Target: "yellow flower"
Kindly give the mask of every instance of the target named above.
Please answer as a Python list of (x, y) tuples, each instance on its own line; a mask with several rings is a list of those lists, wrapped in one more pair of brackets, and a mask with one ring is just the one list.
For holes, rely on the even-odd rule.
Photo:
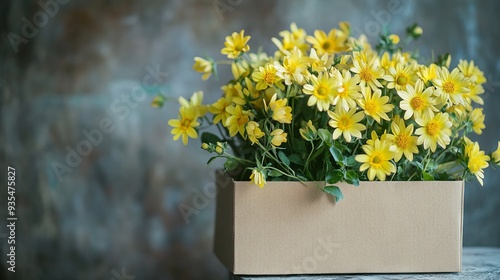
[(423, 81), (419, 80), (415, 83), (415, 87), (408, 84), (404, 90), (398, 90), (397, 93), (401, 97), (400, 108), (405, 110), (404, 119), (408, 119), (414, 115), (416, 119), (424, 116), (428, 118), (432, 117), (438, 110), (435, 106), (436, 102), (434, 97), (432, 97), (434, 91), (432, 87), (428, 87), (424, 92), (424, 86)]
[(196, 109), (192, 107), (181, 107), (180, 110), (179, 119), (172, 119), (167, 122), (172, 127), (171, 134), (173, 134), (173, 140), (176, 141), (182, 136), (182, 141), (185, 146), (188, 142), (188, 137), (195, 139), (198, 137), (197, 130), (196, 132), (195, 127), (198, 127), (201, 123), (197, 122), (198, 114)]
[(487, 168), (489, 166), (488, 162), (491, 158), (487, 155), (485, 155), (485, 152), (480, 150), (478, 142), (472, 143), (467, 143), (465, 148), (466, 158), (468, 159), (467, 166), (470, 172), (475, 175), (480, 184), (483, 185), (484, 171), (483, 169)]
[(286, 143), (287, 141), (287, 133), (286, 133), (281, 129), (275, 129), (269, 134), (272, 136), (271, 143), (273, 146), (277, 147), (281, 145), (282, 143)]
[(451, 103), (452, 105), (465, 104), (464, 95), (466, 93), (469, 91), (468, 87), (468, 81), (459, 70), (458, 68), (453, 69), (451, 73), (449, 71), (446, 67), (441, 67), (437, 72), (437, 77), (434, 79), (432, 81), (436, 88), (435, 92), (434, 94), (440, 98), (442, 103)]
[(386, 120), (390, 120), (387, 113), (393, 110), (394, 106), (389, 103), (389, 96), (381, 96), (381, 90), (377, 89), (372, 95), (371, 89), (368, 87), (363, 87), (362, 90), (363, 95), (363, 99), (358, 100), (360, 107), (364, 109), (364, 113), (369, 116), (370, 116), (374, 119), (379, 123), (381, 122), (381, 118)]
[(395, 45), (399, 43), (400, 39), (398, 35), (394, 34), (389, 35), (388, 37), (392, 43), (393, 44)]
[(283, 59), (282, 65), (277, 61), (274, 62), (274, 65), (277, 71), (277, 76), (284, 80), (286, 85), (291, 85), (293, 80), (294, 81), (301, 85), (304, 83), (304, 73), (310, 65), (311, 59), (308, 57), (303, 56), (302, 51), (295, 47), (292, 51), (287, 54)]
[(483, 109), (481, 108), (475, 108), (469, 115), (469, 119), (472, 124), (472, 128), (473, 130), (476, 134), (480, 135), (482, 134), (482, 130), (485, 128), (484, 119), (485, 121), (485, 116), (483, 113)]
[(333, 140), (338, 139), (342, 135), (347, 142), (351, 142), (352, 136), (359, 138), (363, 137), (360, 132), (365, 130), (367, 127), (359, 122), (363, 120), (364, 116), (363, 112), (356, 112), (356, 108), (353, 108), (348, 111), (341, 106), (337, 106), (334, 112), (328, 110), (328, 114), (331, 119), (328, 124), (335, 129), (332, 135)]
[(388, 70), (388, 74), (384, 76), (384, 80), (388, 81), (387, 88), (391, 89), (394, 88), (397, 90), (404, 90), (408, 84), (414, 86), (417, 79), (417, 75), (416, 75), (414, 70), (415, 66), (411, 64), (404, 67), (402, 63), (398, 63), (394, 69), (394, 67), (390, 67)]
[(208, 106), (202, 104), (203, 100), (203, 92), (201, 91), (196, 91), (198, 92), (194, 92), (192, 96), (188, 102), (184, 97), (179, 97), (179, 102), (182, 108), (183, 107), (190, 108), (195, 108), (193, 109), (197, 111), (198, 117), (201, 117), (205, 115), (208, 110)]
[(249, 55), (250, 65), (253, 69), (257, 69), (262, 66), (263, 66), (269, 62), (271, 60), (265, 52), (260, 52), (258, 53), (250, 53)]
[(431, 81), (437, 77), (437, 72), (438, 66), (435, 64), (430, 64), (428, 67), (424, 65), (420, 65), (419, 68), (420, 68), (417, 74), (420, 79), (425, 83)]
[(222, 124), (225, 124), (227, 119), (230, 115), (226, 110), (227, 107), (231, 105), (231, 103), (230, 99), (223, 97), (209, 107), (209, 112), (214, 115), (213, 124), (218, 124), (216, 123), (222, 122)]
[(195, 64), (193, 65), (193, 69), (198, 72), (201, 73), (203, 73), (202, 78), (202, 80), (206, 80), (210, 77), (213, 72), (213, 62), (202, 58), (200, 57), (196, 57), (194, 58)]
[(393, 159), (397, 162), (401, 159), (403, 154), (409, 161), (413, 161), (413, 154), (418, 154), (417, 141), (418, 137), (412, 135), (414, 130), (413, 124), (406, 126), (404, 120), (398, 117), (393, 120), (391, 124), (391, 130), (392, 134), (387, 134), (387, 140), (392, 141), (393, 145), (391, 148), (396, 153)]
[(499, 164), (500, 162), (500, 140), (497, 145), (497, 149), (492, 153), (492, 158), (494, 163)]
[(246, 52), (250, 50), (250, 48), (247, 44), (251, 37), (249, 36), (244, 36), (244, 29), (239, 32), (241, 33), (233, 32), (231, 36), (227, 36), (224, 45), (226, 46), (221, 50), (221, 54), (225, 54), (230, 59), (234, 59), (238, 57), (242, 52)]
[[(277, 94), (274, 94), (271, 99), (269, 103), (269, 107), (272, 112), (272, 119), (281, 123), (287, 123), (287, 124), (291, 123), (292, 117), (292, 113), (291, 115), (292, 108), (289, 106), (287, 106), (287, 99), (278, 99), (277, 101)], [(266, 110), (267, 112), (267, 107)]]
[[(239, 96), (240, 92), (242, 93), (242, 85), (238, 82), (235, 84), (230, 83), (221, 87), (221, 89), (224, 93), (226, 98), (234, 102), (233, 99), (234, 98)], [(244, 105), (244, 103), (242, 104), (238, 104), (240, 105)]]
[(330, 77), (328, 73), (322, 72), (318, 76), (312, 75), (311, 78), (310, 84), (305, 84), (303, 87), (303, 92), (310, 96), (307, 103), (308, 106), (316, 106), (319, 111), (327, 111), (334, 101), (336, 93), (338, 92), (338, 88), (341, 84), (341, 81), (338, 76)]
[(261, 138), (265, 135), (261, 130), (258, 123), (254, 121), (249, 121), (246, 126), (246, 130), (248, 137), (252, 144), (252, 145), (257, 142), (259, 141), (257, 140)]
[(342, 79), (340, 87), (338, 87), (338, 91), (333, 103), (334, 105), (341, 106), (347, 111), (351, 108), (355, 108), (357, 104), (356, 105), (356, 100), (363, 98), (363, 96), (360, 91), (361, 91), (361, 87), (358, 85), (360, 80), (359, 76), (351, 77), (350, 71), (344, 70), (342, 74)]
[(464, 77), (469, 78), (471, 82), (476, 83), (474, 84), (480, 85), (486, 82), (486, 79), (483, 72), (476, 66), (474, 65), (474, 61), (472, 61), (468, 62), (464, 60), (460, 60), (458, 66), (459, 70), (463, 73)]
[(343, 52), (348, 50), (348, 44), (347, 46), (350, 30), (349, 23), (345, 22), (341, 22), (339, 25), (341, 29), (331, 29), (328, 35), (322, 30), (314, 30), (314, 37), (309, 35), (306, 39), (318, 53), (320, 55), (327, 53), (331, 54), (336, 53)]
[(356, 155), (355, 160), (363, 164), (360, 167), (360, 171), (362, 172), (368, 169), (367, 175), (369, 180), (374, 180), (376, 176), (380, 181), (385, 181), (386, 176), (396, 172), (396, 166), (390, 161), (394, 158), (394, 153), (391, 149), (390, 141), (384, 141), (377, 139), (370, 144), (364, 145), (361, 147), (366, 154)]
[(417, 142), (418, 146), (419, 145), (423, 144), (424, 148), (426, 149), (430, 148), (432, 152), (435, 152), (438, 143), (444, 149), (450, 143), (450, 139), (452, 122), (449, 119), (448, 113), (439, 113), (432, 117), (424, 116), (421, 118), (417, 118), (416, 121), (421, 127), (416, 130), (414, 134), (419, 135)]
[(304, 140), (308, 141), (312, 141), (316, 139), (317, 135), (317, 130), (312, 123), (312, 122), (310, 119), (307, 123), (305, 128), (301, 128), (300, 127), (299, 132)]
[(239, 132), (241, 136), (245, 138), (245, 128), (246, 124), (250, 121), (250, 116), (254, 117), (251, 112), (242, 110), (242, 107), (239, 105), (231, 105), (226, 108), (226, 111), (231, 115), (226, 119), (225, 125), (228, 129), (231, 137), (235, 136)]
[(296, 47), (304, 52), (307, 50), (308, 46), (305, 42), (306, 33), (303, 28), (298, 28), (296, 24), (292, 23), (290, 27), (290, 31), (286, 30), (280, 32), (279, 35), (284, 39), (281, 41), (275, 37), (271, 39), (273, 43), (279, 48), (278, 57), (291, 51)]
[(215, 152), (220, 155), (223, 154), (224, 150), (224, 147), (222, 143), (221, 142), (217, 142), (215, 148)]
[(285, 88), (282, 82), (282, 79), (276, 75), (277, 71), (273, 64), (272, 63), (268, 63), (264, 67), (260, 66), (258, 71), (253, 72), (252, 77), (252, 78), (256, 83), (257, 81), (256, 89), (259, 90), (264, 90), (271, 86), (275, 85), (277, 87), (282, 90), (286, 89)]
[(231, 63), (231, 69), (234, 79), (237, 80), (241, 78), (247, 77), (250, 73), (250, 67), (247, 61), (243, 60), (240, 61)]
[(320, 58), (315, 50), (313, 47), (310, 51), (310, 55), (309, 56), (312, 60), (311, 64), (312, 70), (319, 73), (320, 72), (327, 71), (327, 70), (333, 63), (333, 56), (328, 55), (328, 53), (323, 54)]
[(384, 71), (383, 68), (379, 67), (379, 64), (377, 56), (369, 56), (365, 54), (358, 52), (353, 52), (353, 66), (350, 70), (355, 73), (360, 79), (360, 87), (371, 86), (372, 90), (376, 90), (382, 87), (381, 83), (376, 79), (382, 79), (384, 75)]
[(249, 179), (256, 185), (260, 187), (261, 188), (263, 188), (266, 183), (265, 177), (263, 173), (256, 168), (255, 167), (252, 171), (252, 172)]
[(470, 82), (468, 86), (469, 91), (466, 93), (464, 93), (464, 98), (466, 101), (466, 106), (470, 106), (473, 100), (476, 104), (484, 105), (484, 101), (483, 100), (479, 95), (483, 94), (485, 92), (483, 86), (472, 82)]

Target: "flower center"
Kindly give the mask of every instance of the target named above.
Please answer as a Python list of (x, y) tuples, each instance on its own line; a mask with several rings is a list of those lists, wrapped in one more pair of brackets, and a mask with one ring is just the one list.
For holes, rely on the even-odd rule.
[(263, 81), (264, 80), (267, 84), (271, 84), (273, 83), (275, 79), (275, 75), (273, 73), (269, 72), (267, 72), (268, 73), (265, 73)]
[(382, 161), (379, 155), (376, 155), (372, 157), (371, 163), (375, 165), (380, 165)]
[(326, 99), (328, 97), (329, 89), (322, 85), (319, 85), (316, 90), (316, 94), (315, 95), (320, 99)]
[(413, 110), (419, 111), (423, 109), (425, 103), (422, 97), (418, 96), (415, 96), (415, 97), (411, 99), (410, 104)]
[(455, 91), (455, 87), (454, 83), (453, 83), (449, 81), (448, 81), (444, 83), (443, 86), (444, 91), (448, 93), (453, 93)]
[(431, 121), (427, 124), (426, 129), (427, 134), (433, 137), (437, 135), (439, 133), (440, 127), (437, 121)]
[(408, 81), (407, 77), (406, 77), (402, 75), (398, 77), (396, 81), (397, 84), (401, 86), (406, 85)]
[(191, 125), (191, 120), (187, 119), (184, 119), (181, 124), (181, 129), (183, 130), (187, 130)]
[(347, 117), (343, 117), (339, 120), (338, 124), (338, 128), (343, 131), (346, 130), (350, 129), (351, 125), (351, 122), (349, 118)]
[(404, 134), (401, 134), (397, 136), (395, 141), (397, 146), (402, 149), (407, 149), (409, 147), (410, 143), (410, 138), (409, 136)]
[(325, 41), (322, 46), (322, 47), (324, 50), (328, 50), (330, 46), (330, 43), (327, 41)]
[(373, 76), (370, 70), (371, 69), (364, 68), (366, 69), (361, 70), (360, 74), (360, 78), (365, 81), (371, 81), (373, 78)]
[(372, 101), (369, 101), (365, 103), (365, 111), (366, 111), (368, 115), (373, 115), (378, 111), (378, 107), (376, 103)]

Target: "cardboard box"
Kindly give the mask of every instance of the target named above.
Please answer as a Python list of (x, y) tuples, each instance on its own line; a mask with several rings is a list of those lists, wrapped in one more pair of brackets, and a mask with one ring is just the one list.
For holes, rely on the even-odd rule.
[(299, 182), (268, 182), (262, 190), (250, 182), (236, 182), (220, 173), (218, 177), (218, 188), (214, 252), (222, 263), (234, 274), (248, 275), (304, 274), (363, 273), (457, 272), (461, 271), (464, 181), (400, 182), (362, 182), (358, 188), (347, 184), (339, 184), (345, 199), (335, 205), (333, 198), (321, 191), (313, 181), (304, 185)]

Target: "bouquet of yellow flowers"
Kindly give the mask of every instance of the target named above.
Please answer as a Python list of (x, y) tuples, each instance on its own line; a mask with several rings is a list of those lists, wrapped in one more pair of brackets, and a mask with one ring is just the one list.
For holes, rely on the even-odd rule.
[(475, 176), (481, 184), (490, 161), (495, 164), (500, 163), (500, 148), (488, 155), (467, 137), (470, 133), (480, 134), (485, 127), (481, 96), (486, 80), (482, 71), (471, 61), (460, 60), (456, 68), (450, 69), (450, 55), (439, 56), (434, 63), (419, 64), (415, 53), (403, 52), (402, 48), (422, 34), (422, 29), (416, 25), (409, 26), (404, 41), (394, 34), (381, 34), (377, 46), (373, 49), (364, 35), (354, 38), (350, 36), (350, 24), (341, 21), (338, 29), (332, 29), (328, 33), (317, 29), (312, 37), (292, 23), (291, 29), (279, 32), (280, 38), (271, 38), (278, 50), (272, 56), (262, 52), (250, 53), (249, 39), (242, 30), (227, 37), (221, 52), (230, 60), (220, 61), (195, 57), (193, 69), (203, 74), (204, 81), (217, 72), (217, 65), (230, 64), (234, 79), (222, 86), (222, 96), (214, 104), (204, 105), (202, 92), (195, 92), (189, 101), (181, 96), (178, 119), (169, 120), (174, 140), (181, 139), (186, 145), (189, 138), (196, 138), (203, 124), (217, 127), (219, 135), (208, 132), (201, 133), (202, 149), (214, 154), (208, 163), (217, 158), (225, 158), (225, 171), (238, 180), (250, 180), (262, 188), (268, 180), (324, 181), (323, 190), (339, 199), (343, 196), (335, 183), (342, 182), (358, 185), (360, 180), (466, 180)]

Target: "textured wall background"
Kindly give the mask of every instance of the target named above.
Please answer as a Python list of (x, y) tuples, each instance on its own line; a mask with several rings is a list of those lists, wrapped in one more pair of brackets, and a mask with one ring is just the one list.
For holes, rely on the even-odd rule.
[[(204, 90), (209, 102), (217, 99), (221, 83), (212, 79), (205, 83), (191, 69), (193, 56), (205, 54), (219, 58), (225, 35), (243, 28), (252, 36), (250, 43), (253, 51), (262, 45), (267, 52), (275, 49), (269, 39), (294, 21), (311, 33), (317, 28), (328, 30), (342, 20), (350, 21), (355, 31), (374, 32), (387, 22), (395, 33), (402, 34), (408, 24), (419, 22), (425, 34), (416, 45), (424, 57), (450, 51), (455, 65), (460, 57), (475, 60), (489, 80), (485, 95), (486, 130), (478, 139), (485, 149), (493, 149), (500, 138), (500, 75), (498, 15), (500, 1), (280, 1), (212, 0), (196, 1), (76, 0), (40, 1), (53, 3), (47, 15), (37, 1), (4, 0), (0, 5), (0, 47), (1, 131), (0, 138), (2, 170), (9, 164), (17, 168), (17, 273), (6, 273), (6, 228), (0, 227), (1, 279), (20, 279), (129, 279), (123, 275), (133, 275), (138, 279), (225, 279), (227, 273), (211, 252), (215, 200), (199, 201), (198, 212), (185, 221), (177, 208), (182, 203), (192, 206), (197, 193), (212, 185), (212, 168), (204, 169), (208, 155), (200, 151), (198, 141), (192, 141), (187, 148), (171, 140), (167, 120), (177, 115), (177, 103), (168, 105), (162, 110), (153, 110), (149, 105), (154, 93), (161, 91), (170, 97), (187, 96), (197, 90)], [(464, 246), (500, 246), (500, 185), (500, 173), (486, 173), (485, 187), (467, 182), (464, 225)], [(0, 220), (5, 221), (6, 189), (0, 193)], [(7, 38), (9, 31), (22, 36), (16, 48)], [(220, 81), (225, 81), (230, 73), (222, 68)], [(83, 147), (88, 133), (95, 142)], [(81, 157), (71, 152), (79, 149), (89, 154)], [(58, 163), (68, 165), (67, 169), (53, 170)], [(23, 18), (40, 26), (26, 27)], [(147, 85), (148, 96), (141, 89), (141, 85)]]

